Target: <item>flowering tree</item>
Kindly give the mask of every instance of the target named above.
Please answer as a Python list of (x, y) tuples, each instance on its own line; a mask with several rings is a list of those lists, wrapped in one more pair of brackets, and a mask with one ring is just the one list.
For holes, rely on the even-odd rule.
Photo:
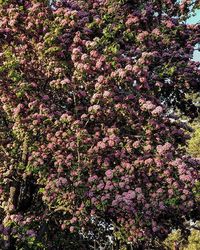
[[(166, 238), (173, 228), (180, 228), (183, 234), (187, 235), (186, 221), (198, 219), (199, 183), (199, 161), (187, 155), (183, 147), (187, 141), (189, 128), (169, 112), (169, 107), (177, 107), (186, 114), (196, 107), (187, 101), (185, 94), (199, 91), (199, 64), (191, 60), (195, 45), (199, 42), (200, 25), (186, 25), (185, 22), (192, 8), (198, 7), (198, 1), (177, 1), (173, 0), (123, 1), (96, 0), (78, 1), (59, 1), (50, 7), (48, 1), (20, 1), (8, 0), (1, 1), (0, 10), (1, 23), (0, 36), (1, 40), (0, 49), (1, 56), (0, 69), (1, 145), (0, 187), (1, 221), (1, 245), (6, 249), (20, 249), (27, 246), (34, 249), (68, 249), (66, 241), (72, 241), (75, 248), (82, 235), (95, 235), (95, 230), (107, 224), (112, 226), (116, 237), (123, 235), (124, 241), (134, 245), (134, 249), (156, 249), (157, 242)], [(102, 244), (96, 244), (94, 239), (94, 248)]]

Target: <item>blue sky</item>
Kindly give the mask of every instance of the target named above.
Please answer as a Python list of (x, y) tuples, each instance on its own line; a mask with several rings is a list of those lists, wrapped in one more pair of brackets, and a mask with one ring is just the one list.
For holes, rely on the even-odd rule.
[(194, 16), (189, 19), (188, 18), (188, 23), (196, 23), (200, 22), (200, 10), (196, 10), (195, 15), (196, 16)]
[[(192, 17), (188, 19), (187, 23), (193, 24), (198, 23), (200, 23), (200, 10), (198, 10), (195, 12), (195, 16)], [(194, 52), (194, 56), (193, 60), (198, 61), (200, 61), (200, 52), (198, 51), (196, 51)]]

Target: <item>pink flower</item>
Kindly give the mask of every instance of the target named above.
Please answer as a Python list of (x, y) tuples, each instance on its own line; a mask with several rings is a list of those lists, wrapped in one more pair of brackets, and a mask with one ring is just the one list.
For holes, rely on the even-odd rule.
[(189, 207), (191, 207), (195, 204), (194, 203), (193, 201), (189, 201), (188, 204)]
[(152, 34), (154, 34), (158, 36), (161, 34), (160, 30), (158, 28), (154, 28), (156, 29), (152, 30)]
[(148, 144), (149, 145), (144, 146), (144, 150), (146, 151), (150, 151), (152, 148), (152, 146)]
[(113, 140), (109, 140), (108, 143), (109, 146), (112, 147), (116, 144), (115, 143)]
[(94, 50), (90, 51), (91, 58), (92, 57), (97, 58), (99, 55), (98, 51)]
[(158, 231), (158, 229), (155, 225), (153, 228), (152, 226), (152, 231), (154, 232)]
[(180, 175), (180, 180), (185, 181), (191, 182), (190, 181), (192, 180), (192, 176), (191, 175), (187, 175), (184, 174)]
[(137, 23), (139, 20), (140, 19), (136, 16), (130, 16), (127, 20), (125, 24), (126, 24), (127, 27), (131, 26), (133, 24)]
[(119, 77), (124, 78), (126, 75), (126, 71), (123, 69), (119, 69), (118, 72)]
[(138, 73), (140, 71), (140, 67), (138, 65), (134, 65), (132, 68), (133, 73)]
[(54, 149), (54, 144), (53, 143), (49, 143), (47, 147), (50, 149)]
[(174, 190), (173, 189), (169, 189), (168, 192), (168, 194), (173, 195), (174, 194)]
[(133, 148), (138, 148), (140, 145), (140, 141), (136, 141), (132, 144)]
[(45, 95), (41, 98), (44, 100), (49, 100), (49, 96), (47, 95)]
[(187, 189), (184, 189), (183, 192), (186, 196), (187, 195), (190, 193)]
[(91, 175), (88, 179), (88, 182), (93, 182), (98, 179), (98, 176), (96, 175), (92, 176)]
[(132, 67), (129, 63), (127, 66), (126, 64), (125, 70), (130, 71), (132, 71)]
[(27, 230), (26, 234), (30, 237), (35, 237), (36, 236), (36, 232), (35, 234), (34, 230), (30, 230), (32, 229), (28, 230)]
[(108, 179), (112, 179), (113, 177), (113, 171), (111, 170), (107, 170), (105, 173)]
[(76, 216), (75, 218), (74, 216), (70, 221), (71, 223), (75, 223), (77, 220)]
[(107, 197), (106, 196), (102, 196), (101, 199), (101, 201), (103, 201), (107, 200)]
[(99, 142), (98, 144), (99, 148), (104, 149), (106, 148), (106, 144), (103, 142)]
[(103, 189), (105, 185), (103, 183), (99, 183), (101, 184), (97, 185), (97, 189), (102, 190)]
[(70, 230), (71, 233), (73, 233), (75, 229), (74, 226), (70, 226), (69, 230)]
[(102, 61), (98, 60), (97, 60), (96, 64), (96, 68), (99, 69), (101, 68), (103, 64)]
[(61, 85), (65, 85), (70, 83), (70, 80), (67, 78), (66, 78), (61, 81)]
[(81, 53), (82, 50), (81, 47), (77, 47), (79, 48), (74, 48), (72, 51), (73, 54), (77, 54)]
[(151, 111), (152, 110), (156, 107), (155, 106), (151, 101), (146, 101), (148, 102), (144, 102), (141, 107), (142, 109)]
[(55, 68), (54, 72), (57, 74), (62, 72), (62, 68)]
[(160, 187), (157, 191), (157, 193), (162, 193), (163, 191), (162, 187), (161, 189)]
[(141, 32), (137, 37), (137, 40), (140, 41), (142, 41), (150, 34), (146, 31)]
[(142, 189), (138, 187), (138, 188), (135, 189), (135, 192), (138, 193), (142, 193)]
[(159, 114), (163, 113), (163, 108), (160, 106), (156, 107), (152, 112), (153, 115), (161, 115)]
[(17, 117), (21, 111), (23, 107), (23, 104), (18, 104), (18, 105), (14, 110), (14, 117)]
[(164, 145), (158, 145), (156, 148), (157, 151), (159, 155), (163, 155), (168, 151), (173, 148), (171, 143), (167, 143), (169, 142), (165, 143)]
[(91, 201), (93, 204), (98, 200), (96, 198), (92, 197), (91, 200)]
[(100, 109), (100, 105), (94, 105), (88, 108), (88, 112), (96, 112)]
[(154, 159), (149, 158), (147, 159), (143, 162), (147, 165), (152, 164), (153, 160)]
[(117, 206), (119, 202), (117, 200), (113, 200), (112, 202), (112, 206)]
[(166, 27), (170, 28), (170, 30), (173, 26), (174, 28), (174, 25), (172, 21), (171, 20), (167, 20), (166, 22), (165, 20)]
[(96, 212), (94, 211), (96, 210), (91, 210), (90, 214), (93, 216), (93, 214), (94, 216)]
[(65, 178), (61, 177), (58, 179), (61, 184), (64, 185), (68, 183), (67, 179)]
[(136, 193), (134, 191), (130, 190), (128, 192), (129, 197), (131, 198), (129, 199), (134, 199), (136, 197)]
[(126, 185), (124, 182), (119, 182), (119, 187), (122, 188)]
[(186, 198), (186, 195), (181, 195), (181, 199), (184, 200), (186, 200), (187, 196)]
[(146, 83), (147, 82), (147, 78), (145, 77), (140, 77), (139, 80), (141, 83)]
[(111, 92), (109, 91), (104, 91), (103, 96), (103, 97), (107, 98), (105, 97), (110, 97), (111, 96)]

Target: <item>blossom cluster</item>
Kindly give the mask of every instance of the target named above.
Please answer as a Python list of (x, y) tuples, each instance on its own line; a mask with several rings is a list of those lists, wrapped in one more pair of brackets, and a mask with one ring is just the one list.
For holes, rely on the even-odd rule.
[(58, 233), (65, 239), (69, 232), (73, 233), (83, 231), (89, 235), (93, 227), (94, 221), (105, 222), (116, 225), (125, 232), (127, 240), (137, 244), (165, 238), (173, 228), (183, 227), (185, 219), (195, 219), (198, 202), (199, 161), (188, 156), (180, 146), (186, 145), (189, 128), (177, 118), (172, 120), (167, 111), (171, 101), (181, 97), (184, 104), (183, 92), (199, 90), (199, 64), (191, 61), (191, 53), (199, 39), (199, 26), (186, 25), (181, 22), (183, 15), (187, 16), (187, 3), (178, 4), (168, 0), (162, 1), (165, 15), (159, 15), (162, 11), (161, 7), (151, 1), (135, 2), (134, 9), (128, 4), (121, 5), (118, 1), (90, 0), (86, 1), (60, 0), (52, 6), (47, 5), (47, 1), (21, 1), (8, 0), (0, 6), (1, 25), (0, 34), (2, 41), (0, 47), (2, 62), (0, 66), (0, 109), (6, 139), (2, 144), (0, 174), (0, 203), (1, 211), (0, 220), (1, 244), (8, 248), (14, 238), (20, 247), (22, 243), (29, 247), (37, 247), (41, 238), (46, 239), (53, 248)]

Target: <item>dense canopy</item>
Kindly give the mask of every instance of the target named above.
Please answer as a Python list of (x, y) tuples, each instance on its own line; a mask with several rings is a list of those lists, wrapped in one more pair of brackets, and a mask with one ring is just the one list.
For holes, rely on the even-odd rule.
[(65, 242), (70, 233), (92, 234), (100, 223), (113, 225), (114, 230), (122, 232), (126, 240), (141, 249), (155, 249), (156, 241), (165, 239), (172, 229), (179, 228), (186, 234), (185, 221), (198, 219), (199, 203), (199, 161), (187, 155), (184, 148), (190, 128), (172, 113), (177, 107), (181, 112), (193, 118), (199, 111), (185, 95), (200, 91), (200, 76), (199, 63), (191, 61), (195, 46), (199, 41), (200, 24), (188, 25), (185, 22), (192, 8), (198, 7), (198, 1), (152, 0), (128, 1), (106, 0), (58, 1), (50, 6), (47, 1), (19, 1), (9, 0), (0, 2), (0, 113), (1, 117), (0, 182), (0, 219), (1, 243), (4, 248), (25, 249), (19, 247), (33, 247), (30, 249), (68, 249)]

